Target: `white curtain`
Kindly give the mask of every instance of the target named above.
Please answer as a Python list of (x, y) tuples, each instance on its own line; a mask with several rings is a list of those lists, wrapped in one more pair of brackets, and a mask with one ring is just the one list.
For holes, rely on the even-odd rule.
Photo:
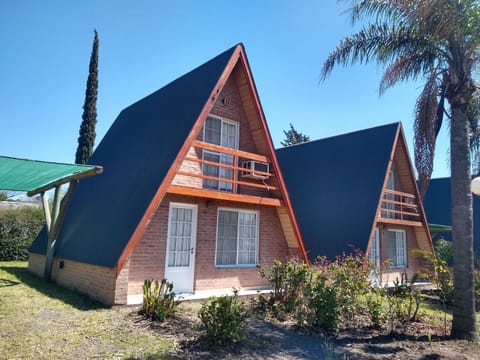
[(171, 209), (169, 223), (169, 236), (168, 267), (184, 267), (190, 265), (190, 253), (192, 236), (192, 232), (193, 210), (185, 208), (174, 208)]

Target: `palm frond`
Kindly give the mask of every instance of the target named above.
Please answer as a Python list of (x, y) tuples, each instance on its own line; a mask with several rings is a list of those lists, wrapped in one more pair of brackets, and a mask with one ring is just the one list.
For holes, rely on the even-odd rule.
[(382, 21), (386, 19), (395, 20), (401, 19), (404, 15), (405, 5), (411, 2), (410, 0), (392, 0), (388, 1), (382, 0), (361, 0), (353, 2), (353, 6), (348, 10), (353, 24), (368, 18), (373, 18), (377, 21)]
[(480, 90), (477, 90), (473, 95), (469, 103), (468, 102), (467, 110), (466, 114), (469, 122), (470, 138), (470, 147), (472, 154), (480, 152), (480, 130), (479, 126), (480, 116)]
[(436, 137), (438, 128), (437, 123), (437, 117), (439, 88), (438, 81), (436, 74), (432, 73), (417, 101), (415, 111), (414, 132), (415, 136), (414, 143), (415, 165), (419, 176), (421, 197), (423, 197), (425, 193), (432, 174)]
[(393, 27), (387, 23), (381, 24), (376, 23), (362, 29), (358, 32), (343, 39), (331, 54), (330, 53), (321, 70), (320, 80), (324, 80), (331, 72), (337, 64), (345, 66), (356, 62), (365, 63), (373, 61), (384, 64), (397, 59), (403, 56), (412, 56), (412, 54), (418, 54), (415, 60), (419, 61), (419, 56), (426, 56), (428, 53), (428, 62), (433, 54), (439, 56), (439, 50), (434, 42), (430, 39), (418, 33), (417, 29), (405, 27)]
[(436, 59), (437, 58), (435, 53), (427, 51), (416, 53), (401, 56), (387, 67), (381, 80), (379, 87), (379, 94), (382, 95), (385, 91), (393, 86), (400, 81), (414, 80), (423, 74), (430, 71), (434, 68)]

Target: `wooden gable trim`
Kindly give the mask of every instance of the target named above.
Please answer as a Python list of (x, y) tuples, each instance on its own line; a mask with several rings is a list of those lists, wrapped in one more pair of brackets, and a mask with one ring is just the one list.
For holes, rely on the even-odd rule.
[(164, 197), (174, 177), (189, 149), (192, 143), (195, 139), (202, 126), (204, 121), (212, 109), (218, 96), (223, 88), (232, 71), (238, 60), (243, 48), (242, 45), (237, 45), (232, 55), (212, 91), (190, 132), (163, 180), (141, 219), (134, 232), (118, 260), (116, 267), (116, 275), (118, 276), (129, 256), (144, 233), (151, 219), (155, 213)]
[[(415, 181), (414, 172), (411, 160), (408, 151), (406, 140), (401, 123), (399, 123), (397, 129), (385, 175), (383, 186), (380, 194), (374, 221), (367, 244), (366, 255), (370, 254), (371, 243), (374, 232), (379, 222), (379, 217), (381, 210), (383, 195), (386, 189), (388, 178), (394, 162), (399, 143), (400, 141), (405, 150), (405, 154), (407, 162), (408, 169), (410, 173), (410, 177), (413, 178), (414, 194), (417, 200), (422, 226), (421, 227), (426, 231), (430, 249), (433, 253), (434, 249), (430, 233), (428, 230), (428, 225), (422, 203), (418, 188)], [(418, 223), (407, 224), (404, 220), (403, 225), (408, 225), (417, 227)]]
[(399, 125), (399, 129), (398, 133), (399, 141), (401, 141), (405, 150), (405, 155), (407, 159), (408, 165), (413, 183), (414, 189), (414, 194), (418, 200), (417, 208), (420, 214), (421, 221), (424, 229), (427, 235), (428, 243), (433, 254), (434, 251), (433, 243), (430, 232), (428, 228), (428, 223), (425, 212), (423, 207), (423, 203), (422, 198), (416, 182), (414, 174), (415, 174), (411, 159), (408, 150), (405, 136), (401, 122)]
[(379, 195), (374, 221), (372, 226), (367, 244), (367, 248), (365, 254), (367, 259), (370, 253), (372, 238), (375, 230), (378, 225), (378, 221), (381, 210), (383, 195), (385, 191), (387, 185), (389, 174), (393, 164), (398, 141), (399, 137), (400, 129), (400, 124), (398, 124), (393, 144), (391, 150), (389, 159), (385, 173), (384, 181)]
[(288, 211), (288, 214), (294, 230), (300, 250), (307, 264), (310, 263), (299, 227), (298, 223), (295, 216), (290, 198), (282, 175), (273, 144), (264, 113), (261, 105), (256, 87), (251, 72), (249, 63), (242, 44), (240, 44), (242, 50), (239, 55), (241, 60), (240, 63), (242, 66), (247, 78), (247, 83), (255, 105), (263, 134), (266, 142), (268, 152), (270, 153), (271, 162), (278, 180), (281, 196)]

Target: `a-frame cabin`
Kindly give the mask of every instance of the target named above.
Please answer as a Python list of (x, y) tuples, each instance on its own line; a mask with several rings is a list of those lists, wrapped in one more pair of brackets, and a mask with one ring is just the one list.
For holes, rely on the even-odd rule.
[[(54, 258), (53, 280), (87, 294), (106, 304), (139, 303), (141, 299), (143, 281), (148, 278), (170, 279), (177, 293), (200, 293), (214, 290), (259, 288), (268, 284), (259, 275), (258, 266), (272, 265), (274, 259), (285, 259), (294, 255), (307, 259), (297, 225), (275, 155), (274, 149), (243, 45), (239, 44), (127, 108), (121, 112), (91, 157), (90, 162), (104, 166), (103, 176), (79, 183), (72, 197), (63, 226), (58, 236)], [(43, 272), (46, 237), (41, 232), (30, 248), (29, 270), (39, 275)]]
[(382, 271), (382, 283), (390, 283), (400, 278), (405, 271), (410, 276), (425, 265), (420, 258), (412, 254), (413, 249), (433, 250), (429, 231), (417, 188), (404, 134), (400, 123), (391, 124), (277, 149), (277, 155), (310, 261), (314, 263), (317, 256), (326, 256), (331, 259), (358, 249), (365, 253)]

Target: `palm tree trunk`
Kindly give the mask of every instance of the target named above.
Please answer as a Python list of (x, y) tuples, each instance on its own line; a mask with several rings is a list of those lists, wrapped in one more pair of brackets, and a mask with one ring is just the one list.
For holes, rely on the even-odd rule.
[(475, 303), (473, 279), (474, 267), (473, 249), (472, 196), (470, 188), (471, 179), (468, 122), (466, 114), (466, 105), (451, 104), (452, 119), (451, 124), (451, 139), (450, 143), (451, 159), (451, 187), (452, 209), (452, 231), (454, 258), (454, 304), (452, 330), (451, 335), (455, 338), (478, 340), (476, 321)]

